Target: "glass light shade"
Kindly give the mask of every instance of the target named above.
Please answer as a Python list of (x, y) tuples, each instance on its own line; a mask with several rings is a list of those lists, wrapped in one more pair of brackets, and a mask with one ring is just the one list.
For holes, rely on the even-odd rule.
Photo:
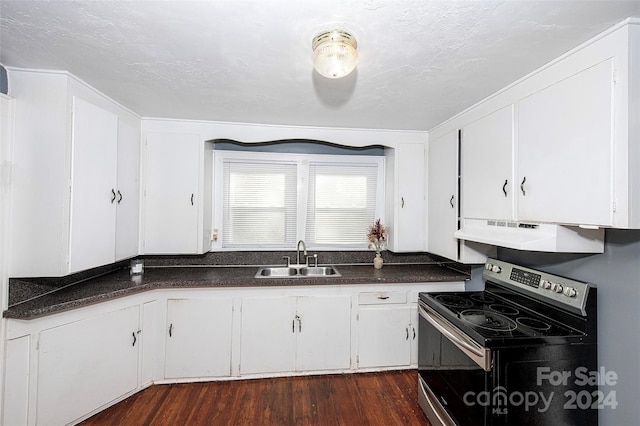
[(312, 44), (313, 50), (313, 65), (317, 72), (323, 76), (329, 78), (341, 78), (349, 74), (355, 69), (358, 60), (357, 47), (357, 43), (354, 37), (350, 33), (340, 30), (334, 30), (322, 33), (315, 37)]

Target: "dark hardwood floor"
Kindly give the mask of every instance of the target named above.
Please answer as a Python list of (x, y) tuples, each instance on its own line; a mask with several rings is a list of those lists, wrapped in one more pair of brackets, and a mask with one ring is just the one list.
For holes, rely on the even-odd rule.
[(337, 375), (312, 376), (164, 385), (154, 385), (99, 413), (80, 424), (85, 426), (106, 425), (305, 425), (429, 425), (417, 402), (417, 370), (380, 373), (362, 373)]

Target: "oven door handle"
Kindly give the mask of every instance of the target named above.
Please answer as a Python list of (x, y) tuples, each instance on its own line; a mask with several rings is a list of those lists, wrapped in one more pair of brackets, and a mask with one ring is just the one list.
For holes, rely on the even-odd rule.
[[(445, 409), (439, 402), (423, 378), (419, 376), (418, 385), (419, 383), (419, 392), (418, 399), (420, 404), (428, 419), (433, 426), (455, 426), (455, 423), (446, 411)], [(423, 401), (426, 406), (421, 405)]]
[(419, 309), (420, 316), (426, 320), (456, 346), (470, 358), (480, 367), (486, 371), (490, 371), (491, 367), (491, 361), (490, 350), (481, 347), (477, 347), (467, 340), (464, 335), (460, 332), (452, 325), (429, 307), (420, 302)]

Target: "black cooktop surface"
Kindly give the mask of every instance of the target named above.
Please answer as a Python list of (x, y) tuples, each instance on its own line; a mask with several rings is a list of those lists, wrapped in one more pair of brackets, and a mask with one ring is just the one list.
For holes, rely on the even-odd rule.
[(525, 306), (513, 302), (489, 291), (473, 292), (421, 293), (420, 299), (429, 306), (464, 332), (468, 334), (480, 343), (487, 346), (492, 342), (506, 343), (510, 341), (521, 343), (525, 340), (541, 344), (552, 343), (564, 343), (567, 338), (579, 338), (585, 334), (562, 323), (563, 314), (555, 318), (553, 314), (556, 308), (547, 309), (544, 314)]

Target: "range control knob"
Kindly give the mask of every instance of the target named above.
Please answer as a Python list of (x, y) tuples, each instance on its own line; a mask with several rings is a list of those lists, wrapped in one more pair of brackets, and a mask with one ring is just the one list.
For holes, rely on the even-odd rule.
[(563, 291), (563, 286), (560, 284), (553, 282), (551, 284), (551, 290), (557, 293), (562, 293)]
[(575, 288), (569, 287), (565, 287), (563, 291), (563, 294), (568, 297), (576, 297), (577, 295), (577, 290), (576, 292)]
[(488, 263), (486, 264), (485, 265), (485, 269), (490, 271), (492, 269), (493, 265), (489, 263)]
[(500, 266), (496, 265), (492, 265), (491, 270), (492, 272), (496, 273), (500, 273), (502, 269)]
[(549, 281), (545, 280), (541, 280), (541, 282), (540, 286), (544, 289), (550, 289), (551, 287), (551, 283)]

